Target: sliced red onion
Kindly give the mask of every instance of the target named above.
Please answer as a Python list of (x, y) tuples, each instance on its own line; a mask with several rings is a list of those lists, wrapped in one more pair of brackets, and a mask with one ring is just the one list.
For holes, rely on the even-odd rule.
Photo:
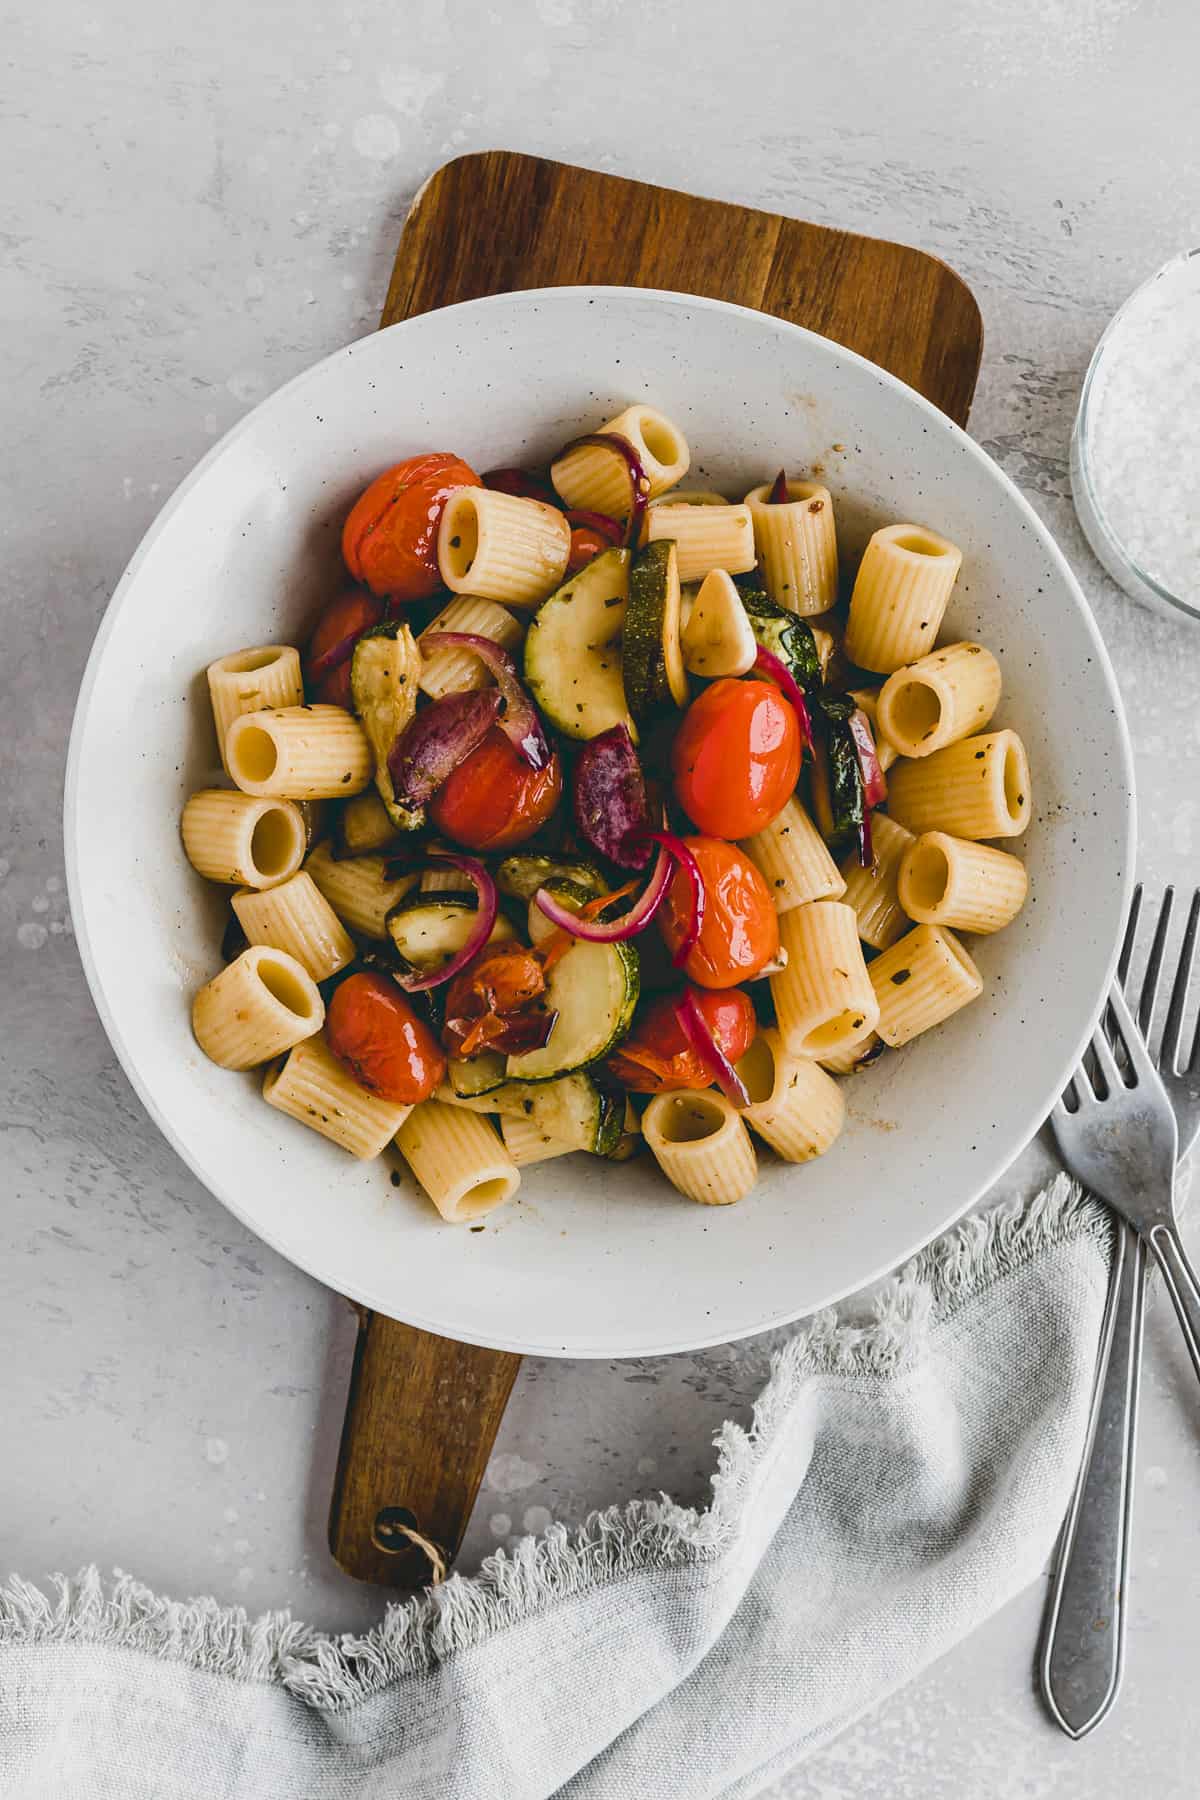
[(675, 1017), (689, 1045), (722, 1092), (735, 1108), (742, 1110), (751, 1104), (750, 1095), (732, 1063), (728, 1060), (706, 1022), (693, 993), (689, 988), (675, 1006)]
[(566, 444), (556, 460), (560, 460), (574, 450), (586, 447), (599, 447), (613, 451), (620, 455), (627, 464), (631, 484), (631, 507), (625, 530), (624, 542), (627, 547), (636, 547), (649, 497), (650, 482), (641, 459), (632, 443), (621, 434), (602, 432), (581, 435)]
[(665, 846), (660, 851), (646, 886), (632, 907), (615, 921), (604, 923), (598, 920), (581, 918), (558, 900), (544, 887), (536, 891), (535, 900), (540, 910), (557, 927), (572, 936), (590, 942), (623, 942), (638, 934), (653, 920), (667, 893), (673, 870), (673, 858)]
[(308, 682), (314, 685), (335, 668), (349, 660), (360, 637), (371, 628), (370, 624), (363, 624), (346, 633), (318, 657), (306, 664), (304, 673)]
[(489, 938), (497, 916), (498, 896), (496, 885), (483, 863), (476, 858), (431, 847), (427, 854), (450, 864), (461, 871), (475, 888), (477, 899), (475, 924), (462, 948), (440, 968), (424, 973), (408, 973), (394, 972), (394, 978), (407, 992), (417, 992), (434, 988), (452, 980), (478, 953)]
[(531, 472), (515, 466), (507, 466), (485, 472), (481, 478), (483, 486), (490, 490), (505, 493), (516, 497), (533, 499), (561, 510), (562, 503), (548, 480)]
[(605, 538), (614, 547), (621, 546), (626, 532), (621, 522), (603, 513), (581, 509), (571, 509), (566, 512), (567, 523), (573, 528), (590, 530)]
[(790, 497), (787, 478), (785, 469), (780, 469), (767, 497), (767, 504), (784, 504), (789, 503)]
[(703, 878), (696, 858), (683, 840), (675, 834), (664, 830), (646, 832), (647, 837), (661, 846), (673, 859), (678, 869), (684, 873), (691, 889), (692, 910), (684, 935), (672, 956), (673, 967), (682, 967), (686, 962), (699, 937), (705, 915), (706, 895)]
[(627, 727), (621, 723), (585, 742), (576, 761), (573, 792), (575, 820), (580, 834), (591, 847), (616, 864), (633, 869), (644, 868), (651, 857), (651, 812), (643, 771)]
[(811, 748), (813, 742), (811, 720), (804, 693), (783, 661), (772, 652), (760, 646), (757, 651), (755, 665), (777, 685), (794, 710), (799, 728), (802, 748)]
[(416, 713), (399, 735), (387, 759), (397, 802), (410, 807), (424, 805), (457, 767), (481, 743), (496, 720), (503, 700), (499, 688), (449, 694)]
[(885, 774), (879, 761), (875, 740), (869, 718), (863, 709), (856, 707), (846, 720), (856, 753), (863, 785), (866, 809), (872, 809), (887, 803), (887, 786)]
[(481, 659), (495, 678), (505, 707), (496, 722), (522, 758), (536, 771), (549, 765), (552, 752), (532, 699), (519, 677), (515, 662), (506, 650), (485, 636), (473, 633), (441, 631), (424, 635), (420, 641), (426, 653), (439, 648), (456, 648), (469, 650)]

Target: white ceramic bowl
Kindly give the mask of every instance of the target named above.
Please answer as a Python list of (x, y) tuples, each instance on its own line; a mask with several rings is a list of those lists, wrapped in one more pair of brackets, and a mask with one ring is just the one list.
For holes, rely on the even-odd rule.
[[(297, 379), (243, 420), (178, 489), (139, 549), (106, 614), (83, 682), (68, 762), (66, 841), (73, 919), (97, 1007), (128, 1075), (162, 1131), (210, 1190), (279, 1251), (340, 1292), (436, 1333), (519, 1351), (572, 1357), (668, 1353), (757, 1332), (814, 1310), (892, 1267), (952, 1222), (990, 1185), (1036, 1130), (1080, 1052), (1109, 981), (1130, 878), (1133, 832), (1131, 757), (1112, 671), (1079, 588), (1041, 523), (1010, 482), (962, 431), (900, 382), (830, 342), (757, 312), (671, 294), (621, 289), (560, 289), (483, 299), (416, 318), (344, 349)], [(716, 1210), (684, 1202), (645, 1160), (617, 1166), (581, 1156), (528, 1171), (518, 1200), (476, 1232), (446, 1227), (410, 1186), (392, 1187), (386, 1162), (362, 1166), (260, 1102), (257, 1078), (219, 1070), (196, 1049), (189, 1030), (190, 995), (216, 968), (224, 894), (193, 875), (179, 847), (178, 816), (186, 795), (213, 775), (214, 748), (202, 670), (218, 654), (256, 641), (300, 640), (318, 602), (339, 582), (339, 525), (354, 495), (381, 467), (422, 448), (455, 449), (479, 467), (535, 461), (636, 398), (678, 419), (694, 450), (690, 477), (738, 495), (778, 468), (823, 469), (850, 557), (880, 523), (913, 518), (949, 535), (966, 555), (946, 629), (982, 638), (1001, 658), (1006, 687), (1001, 718), (1024, 736), (1034, 772), (1036, 815), (1022, 848), (1031, 872), (1031, 903), (1010, 931), (972, 944), (987, 985), (982, 1000), (850, 1085), (848, 1130), (826, 1159), (795, 1169), (763, 1156), (758, 1188), (742, 1205)]]

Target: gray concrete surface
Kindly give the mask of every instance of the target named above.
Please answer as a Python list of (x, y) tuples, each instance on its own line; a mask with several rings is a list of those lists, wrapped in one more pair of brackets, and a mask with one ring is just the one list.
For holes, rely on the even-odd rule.
[[(1200, 25), (1190, 0), (902, 0), (892, 4), (648, 7), (629, 0), (411, 3), (149, 5), (147, 0), (11, 5), (2, 14), (0, 261), (4, 632), (0, 652), (0, 1081), (0, 1565), (34, 1577), (95, 1558), (169, 1590), (296, 1610), (324, 1628), (364, 1626), (384, 1603), (337, 1574), (322, 1533), (353, 1330), (346, 1306), (249, 1237), (173, 1158), (131, 1096), (96, 1020), (77, 961), (64, 894), (59, 789), (75, 690), (103, 606), (140, 535), (186, 470), (249, 406), (324, 352), (373, 327), (405, 206), (432, 167), (468, 148), (518, 147), (913, 242), (945, 255), (976, 288), (989, 334), (973, 429), (1049, 521), (1085, 583), (1119, 670), (1139, 760), (1143, 872), (1150, 881), (1197, 878), (1199, 632), (1159, 622), (1124, 603), (1088, 556), (1070, 511), (1066, 455), (1073, 408), (1091, 347), (1116, 303), (1167, 255), (1197, 241)], [(1129, 1669), (1122, 1708), (1092, 1741), (1073, 1747), (1046, 1725), (1031, 1691), (1031, 1654), (1042, 1594), (1035, 1590), (775, 1790), (775, 1800), (841, 1800), (1192, 1793), (1200, 1503), (1196, 1395), (1161, 1305), (1151, 1319)], [(528, 1366), (513, 1402), (469, 1538), (464, 1567), (514, 1535), (651, 1487), (701, 1499), (711, 1467), (708, 1436), (727, 1411), (743, 1412), (762, 1373), (763, 1347), (751, 1344), (657, 1364)], [(1046, 1156), (1034, 1150), (1004, 1185), (1031, 1185)]]

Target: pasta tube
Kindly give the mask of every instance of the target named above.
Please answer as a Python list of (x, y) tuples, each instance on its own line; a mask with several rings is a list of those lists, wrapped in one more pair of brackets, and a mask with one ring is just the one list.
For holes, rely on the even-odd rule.
[(242, 792), (302, 800), (352, 796), (367, 786), (374, 773), (374, 760), (367, 736), (359, 722), (340, 706), (311, 704), (242, 715), (231, 723), (226, 740), (227, 765), (231, 778)]
[(962, 559), (961, 551), (947, 540), (920, 526), (898, 523), (876, 532), (868, 543), (854, 584), (845, 641), (846, 655), (859, 667), (886, 674), (916, 660), (934, 645)]
[(901, 907), (897, 886), (901, 861), (915, 840), (912, 834), (883, 813), (877, 811), (872, 814), (871, 829), (875, 860), (873, 867), (864, 869), (856, 851), (843, 863), (841, 872), (845, 880), (845, 902), (855, 910), (859, 937), (871, 947), (882, 950), (897, 940), (908, 929), (909, 921)]
[(799, 801), (793, 797), (771, 823), (740, 846), (762, 875), (772, 896), (777, 913), (784, 913), (813, 900), (841, 898), (847, 885), (825, 842)]
[(936, 830), (971, 840), (1019, 836), (1027, 827), (1031, 812), (1030, 769), (1022, 741), (1012, 729), (962, 740), (917, 761), (903, 760), (894, 765), (888, 776), (888, 809), (891, 817), (917, 835)]
[(209, 880), (261, 889), (293, 875), (303, 861), (306, 839), (305, 824), (299, 808), (289, 801), (264, 799), (225, 790), (204, 790), (189, 797), (181, 817), (181, 833), (185, 852), (194, 869)]
[(840, 1087), (816, 1061), (787, 1052), (777, 1029), (762, 1030), (736, 1068), (750, 1094), (751, 1104), (741, 1114), (750, 1127), (788, 1161), (803, 1162), (824, 1154), (842, 1132), (846, 1107)]
[(733, 574), (745, 572), (755, 567), (754, 535), (748, 508), (744, 504), (716, 506), (673, 505), (664, 503), (647, 510), (643, 542), (672, 539), (676, 544), (680, 582), (700, 582), (715, 568)]
[[(631, 484), (628, 463), (618, 452), (594, 445), (587, 445), (569, 450), (551, 466), (551, 481), (567, 508), (594, 510), (622, 520), (628, 517), (631, 507)], [(682, 479), (691, 464), (688, 446), (680, 430), (661, 413), (645, 405), (632, 405), (600, 427), (601, 432), (625, 437), (638, 456), (648, 481), (647, 499), (659, 496)]]
[(905, 757), (922, 758), (988, 726), (999, 702), (1002, 684), (1000, 667), (994, 656), (980, 644), (964, 642), (943, 647), (889, 676), (878, 697), (878, 725), (885, 738)]
[(779, 922), (781, 946), (787, 953), (786, 967), (769, 978), (781, 1040), (790, 1053), (820, 1059), (866, 1036), (876, 1025), (879, 1008), (863, 956), (854, 909), (838, 901), (826, 900), (805, 904), (782, 915)]
[(196, 1042), (210, 1059), (226, 1069), (245, 1069), (266, 1062), (318, 1031), (324, 1022), (324, 1005), (315, 983), (299, 962), (285, 952), (253, 944), (197, 992), (193, 1003), (192, 1022)]
[(753, 1145), (742, 1119), (727, 1099), (715, 1090), (663, 1092), (652, 1099), (641, 1120), (645, 1141), (666, 1176), (684, 1196), (704, 1205), (726, 1205), (744, 1198), (755, 1185), (757, 1166)]
[(433, 699), (444, 697), (447, 693), (480, 689), (490, 684), (493, 678), (479, 656), (466, 649), (437, 647), (426, 653), (424, 640), (438, 633), (466, 633), (484, 637), (508, 651), (515, 651), (522, 639), (522, 627), (513, 615), (491, 600), (464, 593), (451, 600), (418, 637), (417, 642), (425, 656), (419, 683), (420, 690)]
[(357, 1083), (332, 1054), (322, 1032), (296, 1046), (284, 1062), (266, 1072), (262, 1096), (271, 1105), (334, 1142), (358, 1158), (368, 1160), (381, 1154), (413, 1108), (375, 1096)]
[(396, 904), (417, 885), (420, 878), (415, 872), (388, 881), (385, 876), (387, 858), (377, 855), (366, 855), (344, 860), (334, 859), (330, 845), (326, 842), (317, 846), (309, 855), (304, 867), (336, 914), (350, 930), (377, 940), (387, 940), (387, 915)]
[(444, 1220), (455, 1223), (478, 1219), (512, 1198), (521, 1183), (515, 1162), (486, 1117), (429, 1099), (413, 1109), (396, 1134), (396, 1143), (407, 1163)]
[(1024, 904), (1029, 883), (1025, 867), (1016, 857), (995, 848), (936, 831), (926, 833), (909, 843), (899, 869), (899, 900), (906, 914), (916, 921), (979, 934), (994, 933), (1010, 923)]
[(956, 936), (941, 927), (921, 924), (871, 963), (868, 973), (879, 1003), (878, 1034), (888, 1046), (898, 1047), (947, 1018), (981, 994), (983, 985), (978, 969)]
[(521, 1113), (501, 1116), (500, 1129), (504, 1145), (515, 1164), (520, 1167), (555, 1158), (572, 1153), (578, 1146), (548, 1134), (530, 1118)]
[(838, 559), (833, 502), (828, 489), (818, 483), (789, 481), (787, 503), (769, 504), (770, 483), (754, 489), (745, 498), (751, 516), (755, 546), (769, 597), (777, 604), (802, 615), (818, 615), (835, 606), (838, 595)]
[(873, 1031), (865, 1037), (821, 1058), (820, 1066), (832, 1074), (847, 1076), (859, 1073), (873, 1064), (885, 1048), (877, 1033)]
[(481, 488), (455, 489), (444, 506), (438, 539), (438, 562), (443, 581), (455, 593), (468, 594), (512, 606), (533, 607), (558, 587), (566, 572), (572, 531), (564, 515), (548, 504)]
[(305, 701), (300, 659), (297, 649), (286, 645), (265, 645), (234, 652), (213, 662), (206, 670), (215, 728), (222, 763), (228, 773), (225, 748), (226, 735), (233, 720), (244, 713), (300, 705)]
[(249, 943), (265, 945), (292, 955), (318, 984), (351, 963), (356, 952), (353, 942), (309, 873), (301, 870), (285, 881), (261, 893), (246, 888), (233, 896), (232, 906)]

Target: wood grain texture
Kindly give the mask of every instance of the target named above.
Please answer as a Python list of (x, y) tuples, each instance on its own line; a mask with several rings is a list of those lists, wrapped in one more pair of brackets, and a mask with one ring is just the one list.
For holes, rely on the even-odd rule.
[[(823, 334), (884, 366), (965, 424), (982, 353), (982, 322), (973, 294), (945, 263), (918, 250), (516, 153), (490, 152), (460, 158), (439, 169), (419, 193), (403, 230), (381, 323), (385, 326), (433, 308), (497, 292), (581, 283), (657, 287), (724, 299), (768, 311)], [(393, 1586), (425, 1585), (430, 1563), (379, 1516), (398, 1510), (451, 1561), (462, 1539), (520, 1359), (438, 1338), (377, 1315), (363, 1314), (331, 1513), (330, 1544), (337, 1562), (352, 1576)]]

